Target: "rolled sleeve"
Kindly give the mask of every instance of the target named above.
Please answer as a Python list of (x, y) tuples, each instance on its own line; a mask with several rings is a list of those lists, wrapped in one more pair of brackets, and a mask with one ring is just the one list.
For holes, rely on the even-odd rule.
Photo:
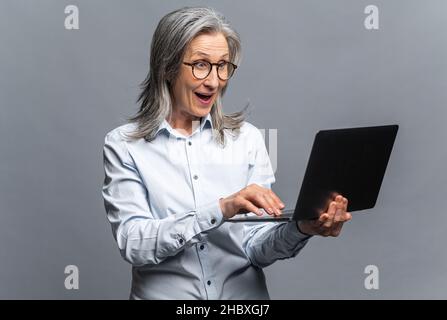
[(298, 226), (297, 221), (290, 221), (285, 227), (285, 236), (290, 242), (297, 241), (299, 242), (310, 239), (313, 236), (304, 233), (299, 230)]

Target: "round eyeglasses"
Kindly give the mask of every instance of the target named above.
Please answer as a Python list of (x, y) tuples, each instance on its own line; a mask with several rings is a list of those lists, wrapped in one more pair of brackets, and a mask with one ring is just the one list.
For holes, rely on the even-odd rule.
[(194, 77), (199, 80), (202, 80), (208, 77), (211, 72), (213, 66), (216, 66), (219, 79), (225, 81), (231, 78), (235, 71), (238, 66), (228, 61), (224, 61), (217, 63), (212, 63), (208, 61), (204, 60), (200, 60), (192, 63), (183, 62), (183, 64), (187, 65), (192, 67), (192, 72)]

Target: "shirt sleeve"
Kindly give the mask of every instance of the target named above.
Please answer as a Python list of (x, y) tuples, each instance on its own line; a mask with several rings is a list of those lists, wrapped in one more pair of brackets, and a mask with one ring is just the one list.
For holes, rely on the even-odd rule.
[(135, 266), (159, 263), (168, 257), (175, 255), (186, 247), (200, 241), (199, 234), (207, 232), (219, 226), (224, 221), (218, 199), (194, 210), (176, 213), (164, 219), (155, 218), (149, 207), (146, 188), (132, 159), (123, 138), (117, 137), (117, 133), (111, 132), (106, 136), (103, 151), (103, 155), (105, 175), (102, 191), (107, 217), (111, 225), (114, 238), (124, 259)]
[[(267, 266), (278, 260), (295, 257), (305, 245), (311, 236), (301, 233), (298, 228), (295, 221), (282, 223), (272, 222), (250, 224), (246, 224), (244, 237), (242, 245), (248, 257), (253, 265), (262, 268)], [(257, 129), (253, 128), (254, 133), (252, 139), (254, 148), (250, 151), (249, 162), (249, 179), (247, 185), (254, 183), (258, 184), (266, 188), (271, 188), (271, 184), (275, 182), (275, 179), (270, 160), (261, 132)]]

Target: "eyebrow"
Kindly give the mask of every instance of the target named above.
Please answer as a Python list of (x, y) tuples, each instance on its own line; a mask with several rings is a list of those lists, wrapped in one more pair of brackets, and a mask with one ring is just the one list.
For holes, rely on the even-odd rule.
[[(195, 54), (207, 57), (209, 57), (209, 54), (206, 53), (201, 51), (194, 51), (191, 56), (194, 56)], [(225, 54), (220, 57), (222, 58), (226, 56), (229, 56), (229, 53), (225, 53)]]

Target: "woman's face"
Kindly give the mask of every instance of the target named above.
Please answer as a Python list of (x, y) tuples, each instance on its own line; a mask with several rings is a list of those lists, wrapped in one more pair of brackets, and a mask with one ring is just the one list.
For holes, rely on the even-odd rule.
[[(219, 93), (225, 86), (227, 82), (219, 79), (217, 73), (217, 69), (214, 65), (211, 72), (205, 79), (199, 80), (193, 76), (192, 67), (182, 63), (178, 76), (175, 81), (172, 89), (173, 107), (173, 111), (174, 115), (183, 117), (187, 119), (195, 120), (199, 117), (204, 117), (209, 113)], [(216, 63), (224, 61), (229, 61), (229, 52), (227, 40), (222, 33), (215, 33), (211, 34), (203, 34), (196, 37), (192, 40), (187, 48), (182, 62), (193, 63), (200, 60), (204, 60), (212, 63)]]

